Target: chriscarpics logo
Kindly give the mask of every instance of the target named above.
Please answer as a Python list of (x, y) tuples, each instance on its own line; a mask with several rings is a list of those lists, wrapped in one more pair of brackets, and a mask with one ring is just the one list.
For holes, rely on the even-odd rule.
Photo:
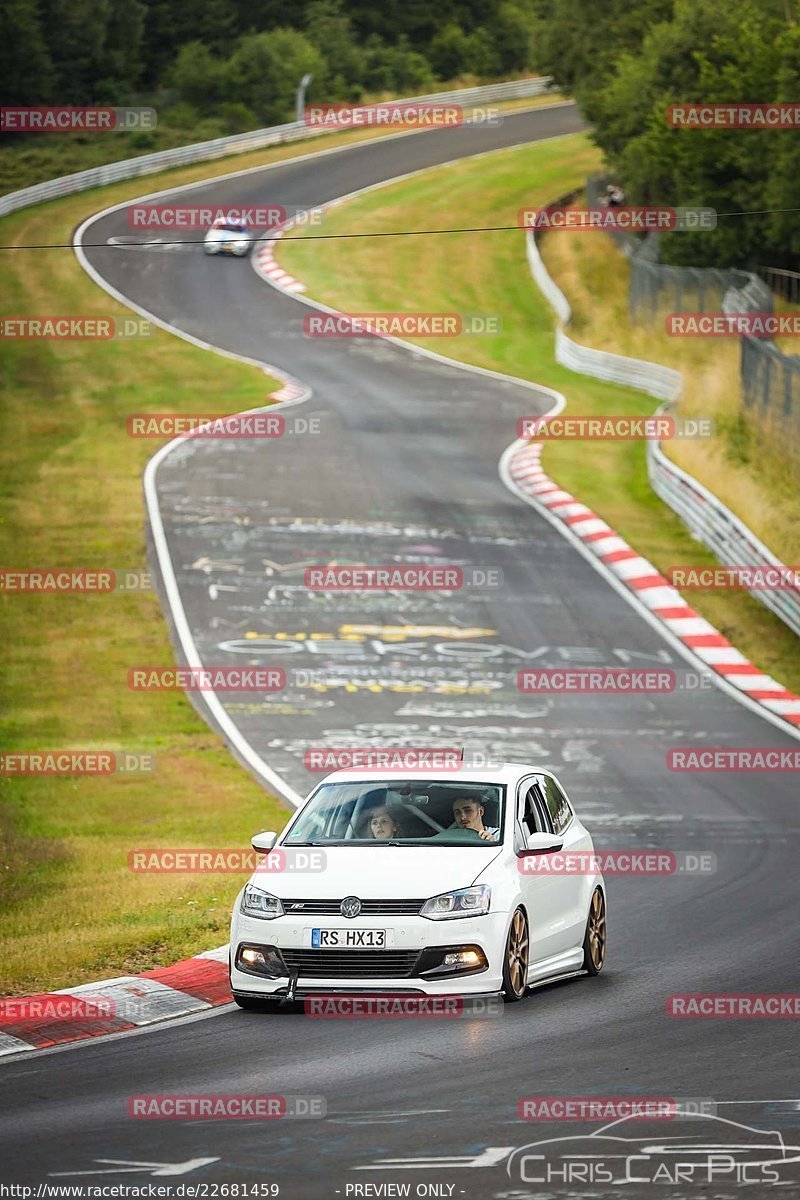
[(697, 1189), (697, 1195), (722, 1194), (721, 1190), (755, 1185), (759, 1195), (766, 1186), (800, 1182), (800, 1146), (786, 1145), (780, 1132), (764, 1130), (701, 1112), (679, 1112), (667, 1123), (626, 1117), (601, 1127), (590, 1135), (542, 1139), (516, 1149), (508, 1159), (507, 1169), (510, 1179), (536, 1188), (571, 1187), (580, 1189), (637, 1184), (662, 1185), (666, 1194), (673, 1195), (673, 1188)]

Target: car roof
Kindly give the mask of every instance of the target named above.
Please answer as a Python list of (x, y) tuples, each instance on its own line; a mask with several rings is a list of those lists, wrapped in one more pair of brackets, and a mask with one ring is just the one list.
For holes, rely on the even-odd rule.
[(535, 764), (511, 763), (505, 762), (494, 767), (471, 767), (468, 761), (454, 768), (390, 769), (383, 771), (379, 769), (344, 769), (327, 774), (321, 782), (357, 782), (367, 784), (380, 782), (423, 779), (432, 782), (455, 782), (493, 784), (510, 786), (514, 784), (521, 778), (528, 775), (550, 773), (547, 769)]

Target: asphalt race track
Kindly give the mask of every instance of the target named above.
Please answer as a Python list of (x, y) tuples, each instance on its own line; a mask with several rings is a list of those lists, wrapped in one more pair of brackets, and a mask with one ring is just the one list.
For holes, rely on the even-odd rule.
[[(665, 1014), (670, 993), (787, 993), (797, 989), (796, 863), (800, 846), (797, 783), (791, 774), (670, 773), (665, 756), (671, 746), (794, 747), (797, 741), (714, 687), (632, 697), (524, 695), (515, 685), (519, 669), (532, 665), (671, 665), (685, 682), (686, 662), (553, 528), (504, 488), (497, 467), (520, 415), (547, 411), (553, 399), (535, 389), (465, 371), (377, 340), (313, 340), (301, 332), (306, 306), (264, 284), (246, 261), (207, 259), (200, 248), (125, 249), (104, 243), (129, 232), (121, 210), (98, 218), (84, 235), (92, 267), (131, 301), (196, 338), (284, 370), (312, 388), (311, 399), (284, 414), (318, 419), (320, 432), (273, 440), (195, 441), (166, 456), (156, 476), (161, 510), (185, 608), (204, 663), (282, 666), (288, 681), (282, 693), (220, 697), (248, 741), (291, 787), (303, 793), (315, 782), (303, 755), (317, 747), (467, 745), (500, 757), (542, 761), (559, 772), (598, 846), (710, 851), (718, 857), (715, 873), (609, 879), (610, 954), (603, 975), (542, 988), (495, 1020), (315, 1021), (289, 1009), (273, 1016), (228, 1010), (125, 1037), (8, 1062), (2, 1066), (0, 1150), (8, 1183), (161, 1183), (146, 1164), (212, 1159), (165, 1183), (277, 1183), (281, 1198), (381, 1195), (353, 1185), (409, 1183), (412, 1195), (519, 1197), (544, 1193), (505, 1170), (509, 1150), (541, 1139), (587, 1133), (594, 1125), (519, 1122), (519, 1098), (532, 1095), (655, 1096), (715, 1100), (718, 1116), (797, 1140), (796, 1030), (790, 1020), (675, 1020)], [(190, 201), (314, 206), (371, 183), (454, 158), (574, 131), (582, 125), (572, 106), (510, 115), (499, 128), (441, 130), (370, 144), (193, 188)], [(469, 586), (449, 598), (435, 593), (348, 596), (305, 592), (303, 566), (334, 561), (395, 562), (458, 564), (467, 575), (499, 568), (503, 586)], [(165, 1092), (273, 1094), (325, 1098), (328, 1118), (266, 1121), (138, 1121), (128, 1118), (129, 1096)], [(701, 1143), (727, 1141), (717, 1122), (697, 1120), (687, 1132)], [(627, 1195), (673, 1195), (672, 1188), (630, 1185)], [(605, 1195), (602, 1185), (573, 1187), (572, 1195)]]

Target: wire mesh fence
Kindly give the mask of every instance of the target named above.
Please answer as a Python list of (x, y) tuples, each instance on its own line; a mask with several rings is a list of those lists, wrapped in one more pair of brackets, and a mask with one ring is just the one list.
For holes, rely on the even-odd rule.
[(757, 269), (759, 275), (773, 293), (792, 304), (800, 304), (800, 273), (783, 269), (768, 267), (761, 267)]
[[(641, 252), (630, 255), (631, 272), (629, 290), (629, 311), (634, 320), (651, 320), (668, 312), (707, 312), (723, 310), (726, 296), (732, 289), (742, 294), (754, 278), (744, 271), (709, 268), (676, 267), (661, 263), (653, 255), (658, 251), (654, 237), (649, 245), (650, 253)], [(771, 311), (771, 295), (765, 287), (760, 300)], [(749, 305), (747, 311), (754, 311)]]
[[(774, 268), (763, 268), (757, 273), (737, 269), (673, 266), (659, 262), (658, 235), (651, 234), (639, 239), (633, 234), (615, 232), (612, 237), (629, 258), (630, 270), (628, 302), (632, 321), (653, 321), (671, 312), (773, 313), (776, 296), (792, 304), (800, 303), (800, 273)], [(800, 357), (785, 352), (770, 339), (740, 336), (740, 377), (744, 410), (792, 456), (800, 458)], [(603, 203), (609, 178), (597, 175), (587, 180), (586, 193), (587, 202), (591, 207)]]
[(800, 458), (800, 358), (782, 353), (773, 343), (745, 337), (741, 339), (741, 375), (743, 402), (746, 411), (758, 420), (759, 424), (774, 436), (782, 440), (784, 448)]

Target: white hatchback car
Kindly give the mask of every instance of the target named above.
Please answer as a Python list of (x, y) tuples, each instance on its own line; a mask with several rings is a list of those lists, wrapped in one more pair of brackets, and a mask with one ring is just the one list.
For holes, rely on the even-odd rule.
[(533, 765), (507, 764), (477, 773), (464, 767), (427, 776), (409, 770), (368, 777), (364, 771), (338, 771), (320, 782), (281, 833), (256, 834), (251, 844), (274, 864), (271, 869), (257, 869), (235, 901), (231, 932), (231, 989), (241, 1008), (263, 1008), (265, 1001), (354, 992), (430, 995), (497, 995), (518, 1001), (531, 985), (578, 973), (599, 974), (606, 949), (606, 886), (596, 865), (592, 840), (554, 775)]
[(204, 241), (204, 250), (206, 254), (231, 254), (235, 256), (244, 256), (248, 254), (251, 248), (252, 240), (247, 225), (219, 218), (206, 233)]

